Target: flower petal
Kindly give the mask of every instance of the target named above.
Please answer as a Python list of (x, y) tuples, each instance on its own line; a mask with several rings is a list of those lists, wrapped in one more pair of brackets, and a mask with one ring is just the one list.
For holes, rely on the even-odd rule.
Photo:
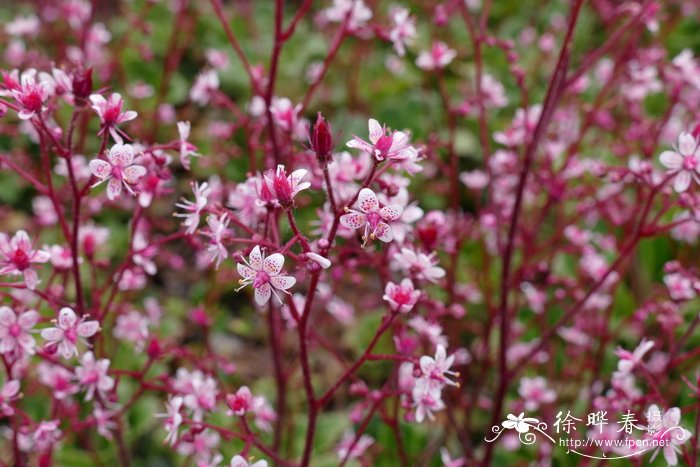
[(374, 148), (372, 145), (357, 137), (356, 137), (347, 142), (346, 146), (350, 148), (354, 148), (372, 154), (374, 153)]
[(107, 162), (103, 160), (99, 159), (95, 159), (90, 161), (89, 166), (91, 172), (94, 176), (103, 180), (111, 176), (112, 166)]
[(369, 131), (369, 138), (372, 144), (376, 144), (376, 143), (384, 134), (384, 130), (377, 120), (373, 119), (369, 119), (368, 123)]
[(134, 157), (134, 151), (132, 146), (128, 144), (117, 143), (109, 150), (108, 158), (112, 165), (116, 166), (125, 167), (129, 166), (133, 163)]
[(107, 188), (107, 195), (110, 200), (114, 200), (119, 198), (121, 194), (122, 190), (122, 182), (115, 178), (110, 178)]
[(393, 204), (395, 205), (390, 205), (386, 206), (379, 211), (382, 219), (388, 222), (398, 219), (401, 215), (403, 211), (403, 207)]
[(690, 184), (691, 180), (691, 174), (686, 171), (680, 171), (676, 176), (674, 182), (674, 190), (679, 193), (683, 192), (687, 190)]
[(357, 229), (362, 227), (366, 224), (367, 220), (367, 215), (357, 212), (351, 212), (340, 217), (340, 221), (341, 225), (351, 229)]
[(2, 306), (4, 307), (0, 307), (0, 326), (6, 327), (10, 326), (15, 323), (16, 319), (15, 312), (10, 308), (6, 306)]
[(263, 264), (262, 255), (261, 251), (260, 246), (255, 246), (251, 252), (249, 256), (249, 263), (252, 268), (257, 271), (262, 270)]
[(124, 180), (131, 184), (136, 184), (140, 178), (146, 174), (146, 168), (140, 165), (132, 165), (128, 167), (123, 171)]
[(375, 212), (379, 210), (379, 204), (378, 199), (376, 195), (371, 189), (367, 188), (363, 188), (360, 192), (358, 198), (359, 206), (361, 211), (365, 213)]
[(692, 134), (687, 132), (683, 132), (679, 135), (678, 142), (678, 149), (681, 155), (686, 157), (693, 155), (697, 147), (696, 141)]
[(290, 288), (295, 285), (296, 281), (295, 277), (289, 276), (276, 276), (269, 279), (271, 283), (276, 289), (286, 290)]
[(265, 258), (263, 266), (263, 270), (269, 274), (275, 276), (279, 274), (283, 266), (285, 257), (279, 253), (275, 253)]
[(71, 308), (65, 307), (60, 310), (58, 319), (58, 323), (60, 327), (64, 329), (67, 328), (72, 327), (76, 324), (77, 318), (75, 312)]
[(64, 334), (63, 330), (57, 327), (48, 328), (42, 329), (40, 334), (42, 338), (48, 341), (58, 341), (63, 340)]
[(271, 294), (271, 287), (269, 283), (266, 283), (261, 286), (257, 288), (255, 288), (254, 297), (257, 304), (262, 307), (269, 301)]
[(100, 329), (99, 322), (95, 320), (86, 321), (77, 326), (77, 331), (78, 335), (82, 337), (91, 337)]
[(256, 272), (244, 264), (238, 263), (237, 266), (237, 270), (238, 272), (243, 278), (248, 279), (252, 278), (255, 276)]
[(34, 327), (38, 321), (39, 317), (39, 313), (33, 310), (31, 310), (19, 315), (18, 322), (22, 328), (26, 329)]
[(664, 427), (669, 428), (676, 427), (680, 422), (681, 415), (680, 411), (678, 407), (673, 407), (666, 411), (663, 416), (662, 420)]
[(393, 231), (389, 225), (383, 222), (380, 222), (374, 232), (374, 235), (380, 240), (384, 242), (390, 242), (394, 239)]

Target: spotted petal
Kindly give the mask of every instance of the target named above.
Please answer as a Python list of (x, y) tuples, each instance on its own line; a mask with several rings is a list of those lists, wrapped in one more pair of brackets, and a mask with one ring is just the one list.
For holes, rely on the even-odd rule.
[(89, 166), (91, 172), (94, 176), (103, 180), (111, 176), (112, 166), (107, 162), (99, 159), (95, 159), (90, 161)]
[(262, 307), (269, 301), (271, 294), (271, 287), (269, 283), (262, 284), (262, 286), (255, 288), (254, 297), (257, 304)]
[(32, 269), (26, 269), (22, 272), (24, 279), (26, 287), (31, 290), (35, 290), (38, 283), (39, 282), (37, 272)]
[(410, 139), (408, 135), (401, 131), (395, 131), (392, 135), (392, 142), (389, 153), (397, 152), (405, 148), (408, 144)]
[(107, 195), (108, 199), (113, 200), (117, 199), (121, 196), (122, 188), (122, 182), (115, 178), (110, 178), (107, 188)]
[(382, 219), (388, 222), (398, 219), (401, 215), (403, 211), (403, 207), (393, 204), (395, 205), (390, 205), (386, 206), (380, 210), (380, 215)]
[(27, 329), (32, 328), (38, 322), (39, 318), (39, 314), (34, 310), (30, 310), (20, 315), (18, 319), (18, 322), (22, 328)]
[(379, 210), (379, 203), (378, 199), (376, 195), (371, 189), (367, 188), (363, 188), (359, 194), (358, 200), (359, 206), (361, 211), (365, 213), (375, 212)]
[(275, 253), (265, 258), (263, 266), (263, 270), (272, 276), (275, 276), (279, 274), (283, 266), (284, 262), (284, 256), (279, 253)]
[(362, 227), (366, 224), (367, 220), (367, 216), (365, 214), (357, 212), (351, 212), (344, 215), (340, 217), (340, 223), (345, 227), (352, 229), (357, 229)]
[(390, 242), (394, 239), (393, 231), (390, 226), (383, 222), (379, 222), (376, 229), (375, 228), (374, 234), (378, 239), (384, 242)]
[(295, 285), (296, 281), (295, 277), (289, 276), (275, 276), (270, 279), (271, 284), (277, 289), (286, 290), (290, 288)]
[(140, 165), (132, 165), (128, 167), (123, 171), (124, 180), (131, 184), (136, 184), (140, 178), (146, 174), (146, 168)]
[(134, 159), (134, 151), (132, 146), (128, 144), (117, 143), (109, 150), (108, 158), (112, 165), (122, 167), (126, 167), (132, 164)]
[(249, 258), (249, 263), (252, 268), (257, 271), (261, 270), (263, 267), (263, 261), (260, 246), (255, 246), (251, 252)]
[(249, 279), (253, 278), (256, 274), (256, 272), (252, 269), (245, 265), (238, 262), (237, 267), (238, 273), (245, 279)]

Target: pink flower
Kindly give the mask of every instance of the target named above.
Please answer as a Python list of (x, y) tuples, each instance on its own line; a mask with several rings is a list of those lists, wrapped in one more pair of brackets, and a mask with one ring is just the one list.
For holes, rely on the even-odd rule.
[(183, 397), (177, 396), (169, 396), (168, 402), (166, 404), (166, 413), (155, 414), (155, 417), (160, 418), (165, 418), (165, 422), (164, 427), (167, 433), (165, 442), (172, 446), (177, 442), (178, 436), (178, 430), (184, 418), (180, 412), (184, 401)]
[(204, 412), (210, 411), (215, 407), (218, 390), (216, 380), (209, 375), (205, 375), (201, 370), (195, 370), (191, 372), (181, 367), (177, 372), (177, 376), (173, 386), (177, 391), (182, 393), (184, 405), (193, 412), (193, 418), (198, 421), (202, 420)]
[(295, 278), (291, 276), (280, 275), (285, 259), (283, 255), (279, 253), (275, 253), (269, 256), (265, 257), (261, 250), (260, 246), (255, 246), (251, 252), (248, 261), (243, 258), (244, 264), (237, 263), (237, 269), (239, 274), (244, 278), (238, 282), (241, 286), (237, 290), (251, 284), (253, 285), (255, 292), (255, 300), (258, 305), (262, 307), (267, 303), (273, 293), (282, 305), (282, 300), (277, 294), (274, 289), (280, 290), (285, 293), (289, 294), (288, 289), (292, 287), (296, 282)]
[(679, 273), (672, 273), (664, 276), (664, 281), (671, 297), (674, 300), (680, 301), (685, 300), (690, 300), (696, 297), (697, 293), (694, 287), (694, 282), (691, 278)]
[(75, 375), (69, 370), (59, 365), (50, 364), (45, 362), (41, 362), (38, 367), (38, 373), (40, 382), (51, 389), (54, 398), (58, 400), (63, 400), (79, 391), (79, 386), (74, 383)]
[(228, 232), (228, 227), (230, 220), (228, 217), (228, 213), (224, 212), (221, 216), (209, 215), (207, 219), (208, 228), (201, 233), (209, 238), (209, 243), (204, 251), (211, 264), (215, 261), (217, 270), (222, 261), (228, 257), (228, 252), (223, 243), (223, 240)]
[(227, 415), (243, 416), (254, 407), (254, 399), (250, 390), (247, 386), (243, 386), (234, 394), (228, 394), (226, 397), (226, 403), (230, 409), (227, 413)]
[(93, 411), (93, 416), (97, 430), (98, 434), (111, 441), (113, 437), (111, 431), (117, 429), (118, 427), (117, 423), (112, 419), (115, 414), (113, 411), (103, 409), (99, 407), (95, 407)]
[(405, 54), (405, 48), (406, 44), (412, 41), (416, 36), (416, 22), (415, 17), (411, 16), (407, 9), (399, 6), (395, 6), (390, 9), (390, 15), (393, 23), (392, 28), (389, 33), (389, 39), (393, 42), (394, 49), (399, 56), (403, 57)]
[(115, 383), (113, 378), (107, 375), (110, 364), (109, 359), (102, 359), (96, 360), (93, 353), (89, 351), (82, 356), (81, 361), (81, 365), (76, 368), (75, 372), (78, 382), (83, 386), (86, 391), (86, 395), (85, 400), (89, 401), (93, 399), (95, 392), (97, 392), (101, 399), (104, 400), (107, 392), (113, 388)]
[(434, 252), (429, 255), (406, 248), (402, 248), (400, 252), (394, 255), (391, 265), (393, 269), (397, 269), (419, 280), (425, 280), (435, 283), (440, 279), (445, 276), (445, 270), (437, 266), (438, 262), (436, 255)]
[(369, 143), (357, 136), (348, 142), (347, 146), (351, 148), (355, 148), (373, 155), (378, 161), (382, 161), (386, 159), (397, 160), (411, 159), (417, 157), (418, 153), (416, 149), (410, 145), (410, 139), (408, 134), (400, 131), (389, 132), (386, 128), (381, 126), (377, 120), (373, 119), (369, 119), (368, 123), (369, 129)]
[(0, 275), (9, 274), (22, 275), (28, 289), (34, 290), (38, 282), (38, 276), (36, 272), (32, 267), (32, 263), (44, 263), (50, 260), (50, 253), (42, 250), (34, 250), (28, 235), (24, 230), (18, 230), (11, 240), (4, 233), (0, 233)]
[(298, 114), (302, 108), (302, 104), (293, 105), (290, 99), (285, 98), (273, 97), (270, 107), (270, 111), (274, 122), (281, 128), (286, 131), (293, 131), (296, 129), (298, 122)]
[(147, 318), (137, 311), (132, 311), (128, 313), (119, 315), (116, 320), (116, 324), (113, 331), (114, 338), (134, 343), (138, 349), (142, 349), (149, 335), (148, 328), (149, 320)]
[(441, 385), (434, 382), (427, 378), (420, 378), (415, 381), (415, 385), (412, 392), (413, 403), (416, 408), (415, 418), (418, 423), (422, 423), (426, 417), (431, 420), (435, 419), (433, 412), (439, 411), (444, 409), (445, 405), (441, 398)]
[(49, 96), (50, 92), (50, 86), (47, 82), (41, 81), (37, 82), (36, 77), (36, 70), (32, 69), (28, 69), (22, 73), (19, 79), (19, 83), (9, 83), (7, 75), (5, 77), (4, 84), (9, 89), (12, 96), (20, 106), (19, 118), (23, 120), (28, 120), (46, 110), (45, 103)]
[(392, 241), (394, 237), (392, 229), (389, 223), (399, 218), (402, 212), (402, 208), (397, 205), (390, 205), (380, 208), (378, 199), (375, 193), (368, 188), (363, 188), (360, 192), (358, 199), (361, 212), (346, 208), (347, 213), (340, 218), (340, 223), (347, 228), (354, 229), (365, 228), (363, 236), (363, 246), (365, 246), (368, 240), (376, 238), (384, 242), (388, 242)]
[(646, 353), (654, 347), (654, 342), (643, 339), (642, 341), (632, 353), (620, 347), (619, 346), (615, 352), (619, 359), (617, 370), (615, 373), (619, 376), (624, 376), (630, 374), (635, 367), (641, 363)]
[(202, 106), (206, 105), (215, 91), (219, 89), (219, 78), (215, 70), (206, 70), (198, 74), (190, 91), (190, 99), (194, 102)]
[(76, 344), (80, 341), (87, 345), (86, 338), (91, 337), (100, 330), (99, 322), (94, 320), (86, 321), (84, 316), (78, 320), (74, 312), (71, 308), (65, 307), (60, 310), (56, 327), (46, 328), (41, 331), (41, 337), (57, 346), (63, 357), (67, 359), (74, 355), (79, 356)]
[(540, 405), (552, 403), (556, 400), (556, 392), (553, 390), (548, 388), (546, 379), (539, 377), (529, 378), (525, 377), (520, 380), (519, 394), (525, 401), (525, 408), (529, 411), (534, 411), (538, 409)]
[(107, 161), (100, 159), (95, 159), (89, 162), (91, 173), (100, 180), (93, 187), (97, 186), (104, 182), (109, 180), (107, 191), (107, 195), (110, 200), (118, 199), (121, 195), (122, 189), (122, 185), (130, 194), (135, 195), (132, 186), (138, 183), (139, 179), (146, 174), (146, 168), (141, 165), (134, 164), (134, 150), (132, 146), (128, 144), (117, 143), (110, 149), (107, 157)]
[(448, 378), (450, 376), (458, 377), (461, 375), (457, 372), (451, 371), (450, 369), (454, 362), (455, 356), (453, 355), (447, 357), (445, 347), (442, 345), (437, 345), (436, 353), (434, 358), (429, 356), (422, 356), (420, 359), (420, 367), (424, 377), (430, 380), (443, 384), (459, 387), (459, 383)]
[(174, 216), (184, 218), (182, 225), (186, 227), (186, 233), (190, 235), (194, 234), (200, 223), (200, 215), (202, 211), (206, 206), (208, 202), (208, 198), (212, 191), (207, 182), (200, 184), (196, 182), (192, 184), (192, 190), (194, 194), (195, 200), (191, 201), (182, 198), (181, 203), (176, 203), (175, 206), (180, 208), (185, 211), (182, 213), (175, 213)]
[(452, 459), (447, 449), (443, 447), (440, 451), (441, 455), (441, 460), (443, 464), (443, 467), (462, 467), (466, 464), (466, 460), (463, 458), (458, 458)]
[(286, 206), (290, 204), (295, 196), (301, 191), (307, 189), (311, 186), (311, 182), (302, 182), (308, 170), (300, 169), (296, 170), (287, 176), (284, 165), (278, 165), (274, 174), (269, 174), (265, 175), (265, 181), (272, 190), (276, 194), (277, 200), (282, 206)]
[(35, 354), (35, 339), (31, 336), (31, 331), (39, 319), (39, 315), (36, 311), (32, 310), (17, 315), (11, 308), (3, 305), (0, 309), (0, 353), (5, 354), (12, 352), (17, 352), (21, 350), (30, 355)]
[[(656, 446), (663, 445), (663, 448), (657, 448), (649, 462), (653, 462), (654, 458), (658, 455), (659, 449), (662, 449), (664, 457), (670, 467), (678, 464), (678, 458), (677, 454), (682, 451), (679, 447), (691, 438), (692, 434), (687, 430), (679, 426), (681, 419), (681, 411), (677, 406), (669, 409), (665, 412), (661, 411), (658, 406), (652, 404), (647, 411), (647, 417), (650, 425), (647, 428), (648, 436), (657, 442)], [(660, 416), (660, 420), (653, 420), (653, 414)]]
[(667, 173), (672, 174), (676, 174), (674, 178), (674, 190), (679, 193), (687, 190), (690, 185), (691, 178), (700, 184), (700, 154), (698, 150), (699, 145), (697, 139), (691, 134), (683, 131), (678, 138), (678, 144), (674, 151), (668, 150), (661, 153), (660, 158), (660, 163), (668, 169)]
[(48, 450), (60, 439), (62, 433), (59, 428), (60, 422), (59, 420), (52, 420), (48, 421), (42, 421), (33, 434), (31, 440), (35, 449), (41, 452)]
[(362, 434), (355, 443), (356, 435), (351, 429), (349, 429), (344, 432), (340, 442), (339, 443), (336, 448), (336, 454), (341, 461), (345, 459), (350, 460), (361, 457), (364, 453), (375, 441), (370, 435)]
[(450, 64), (457, 54), (455, 50), (451, 49), (444, 42), (439, 41), (434, 42), (430, 50), (421, 52), (416, 60), (416, 65), (423, 70), (434, 70), (443, 68)]
[(340, 23), (344, 22), (349, 12), (350, 16), (348, 22), (348, 30), (353, 31), (365, 25), (372, 17), (372, 11), (368, 8), (363, 0), (333, 0), (333, 5), (324, 10), (325, 17), (328, 21)]
[(19, 394), (20, 384), (19, 380), (10, 380), (5, 383), (0, 391), (0, 410), (4, 415), (9, 417), (15, 414), (15, 410), (10, 403), (22, 396)]
[(410, 279), (406, 278), (402, 280), (400, 285), (390, 282), (386, 283), (385, 292), (383, 299), (389, 302), (393, 310), (398, 310), (403, 313), (408, 313), (415, 305), (420, 297), (421, 293), (419, 290), (415, 290), (412, 282)]
[(235, 455), (230, 462), (229, 467), (267, 467), (268, 465), (267, 461), (262, 459), (254, 462), (250, 462), (240, 455)]
[(199, 154), (194, 151), (195, 147), (188, 141), (192, 124), (188, 121), (179, 121), (177, 125), (180, 141), (180, 146), (179, 151), (180, 161), (183, 167), (188, 170), (190, 169), (190, 162), (189, 158), (192, 156), (199, 156)]
[(123, 111), (123, 101), (122, 96), (118, 93), (112, 93), (108, 99), (99, 94), (93, 94), (89, 96), (92, 107), (99, 117), (101, 122), (101, 128), (98, 135), (103, 135), (105, 131), (109, 131), (114, 140), (118, 143), (123, 143), (122, 137), (127, 135), (116, 126), (120, 124), (137, 118), (137, 112), (131, 110)]

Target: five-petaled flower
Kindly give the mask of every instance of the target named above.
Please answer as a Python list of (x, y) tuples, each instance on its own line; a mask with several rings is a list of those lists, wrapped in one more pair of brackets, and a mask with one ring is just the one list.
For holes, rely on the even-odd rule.
[(38, 282), (38, 276), (36, 271), (32, 267), (32, 263), (44, 263), (50, 260), (51, 256), (49, 252), (42, 250), (34, 250), (28, 234), (23, 230), (18, 230), (10, 240), (5, 233), (0, 233), (0, 275), (9, 274), (22, 275), (28, 289), (34, 290)]
[(441, 69), (450, 64), (457, 54), (455, 50), (451, 49), (443, 42), (438, 41), (432, 44), (431, 49), (428, 51), (421, 52), (416, 60), (416, 65), (420, 68), (426, 70), (432, 70)]
[(31, 331), (38, 321), (39, 315), (36, 311), (32, 310), (19, 314), (7, 306), (2, 306), (0, 309), (0, 353), (5, 354), (21, 350), (30, 355), (35, 353), (35, 339), (31, 336)]
[(96, 360), (93, 352), (89, 351), (84, 354), (81, 359), (81, 365), (75, 369), (75, 374), (79, 383), (86, 389), (86, 393), (85, 400), (88, 401), (93, 399), (95, 392), (99, 394), (102, 399), (104, 399), (106, 392), (111, 390), (115, 384), (114, 379), (107, 374), (110, 364), (110, 360), (106, 359), (100, 359)]
[(243, 278), (239, 282), (240, 286), (237, 291), (248, 285), (252, 284), (255, 291), (254, 295), (256, 303), (262, 307), (267, 303), (273, 293), (282, 305), (282, 300), (276, 292), (275, 289), (288, 293), (288, 289), (292, 287), (297, 281), (293, 276), (280, 275), (285, 259), (283, 255), (279, 253), (275, 253), (266, 257), (259, 246), (255, 246), (251, 252), (248, 260), (243, 259), (245, 264), (237, 263), (237, 269), (239, 273)]
[(389, 223), (398, 219), (402, 212), (402, 208), (398, 205), (390, 205), (380, 208), (379, 202), (375, 193), (370, 188), (363, 188), (359, 194), (358, 201), (361, 212), (346, 208), (347, 213), (340, 217), (340, 223), (347, 228), (354, 229), (365, 228), (363, 236), (363, 246), (371, 239), (377, 238), (384, 242), (392, 242), (394, 235)]
[(674, 188), (676, 192), (683, 192), (687, 190), (691, 182), (691, 178), (700, 184), (700, 154), (698, 141), (691, 133), (683, 132), (679, 135), (677, 147), (673, 150), (668, 150), (661, 153), (660, 157), (660, 161), (668, 170), (668, 174), (675, 174), (674, 181)]
[(103, 135), (107, 130), (116, 142), (121, 143), (123, 142), (122, 136), (129, 138), (122, 130), (117, 127), (119, 124), (133, 120), (138, 116), (137, 112), (130, 110), (123, 111), (123, 101), (122, 96), (118, 93), (112, 93), (108, 99), (99, 94), (94, 94), (90, 95), (89, 99), (92, 104), (92, 107), (99, 116), (101, 123), (101, 128), (98, 135)]
[(437, 345), (436, 353), (434, 358), (429, 356), (422, 356), (419, 363), (423, 376), (432, 381), (438, 382), (442, 384), (451, 385), (459, 387), (459, 383), (448, 378), (448, 376), (459, 377), (460, 373), (449, 370), (453, 364), (455, 359), (454, 355), (447, 356), (445, 347), (441, 345)]
[(382, 161), (386, 159), (397, 160), (403, 160), (417, 157), (418, 151), (410, 143), (410, 139), (409, 135), (401, 131), (390, 131), (380, 125), (378, 121), (374, 119), (369, 119), (368, 123), (369, 131), (369, 143), (355, 135), (354, 138), (347, 142), (347, 146), (351, 148), (355, 148), (373, 155), (377, 161)]
[(98, 321), (92, 320), (86, 321), (84, 315), (79, 321), (74, 311), (71, 308), (65, 307), (60, 310), (58, 319), (56, 322), (57, 326), (43, 329), (41, 332), (41, 337), (53, 343), (54, 345), (58, 345), (58, 349), (64, 358), (68, 359), (72, 356), (78, 356), (78, 351), (76, 345), (80, 340), (87, 345), (86, 338), (91, 337), (99, 331), (100, 327)]
[(200, 217), (202, 210), (207, 206), (208, 198), (212, 191), (207, 182), (200, 184), (196, 182), (192, 184), (192, 189), (195, 199), (194, 201), (190, 201), (184, 198), (183, 197), (181, 203), (176, 203), (175, 206), (180, 208), (185, 212), (181, 213), (175, 213), (174, 216), (184, 218), (182, 225), (186, 227), (186, 233), (190, 235), (194, 234), (198, 227), (200, 222)]
[(229, 409), (227, 415), (243, 416), (254, 407), (254, 399), (250, 390), (246, 385), (239, 388), (235, 394), (228, 394), (225, 399)]
[(397, 310), (403, 313), (408, 313), (415, 305), (420, 297), (421, 293), (419, 290), (415, 290), (412, 281), (406, 277), (399, 285), (392, 282), (387, 282), (383, 299), (389, 302), (393, 310)]
[(146, 169), (143, 165), (134, 164), (134, 150), (132, 146), (128, 144), (117, 143), (110, 149), (107, 157), (107, 161), (100, 159), (95, 159), (90, 162), (89, 166), (92, 174), (100, 180), (92, 186), (94, 187), (104, 182), (109, 180), (107, 191), (107, 195), (110, 200), (114, 200), (120, 197), (122, 190), (122, 185), (130, 194), (135, 195), (132, 186), (138, 183), (139, 179), (146, 174)]

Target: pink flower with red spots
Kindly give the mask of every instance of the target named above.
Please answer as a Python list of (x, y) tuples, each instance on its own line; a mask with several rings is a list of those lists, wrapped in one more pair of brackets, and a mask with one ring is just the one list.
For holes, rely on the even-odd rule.
[(360, 212), (346, 208), (347, 213), (340, 218), (340, 223), (344, 226), (351, 229), (358, 229), (364, 227), (363, 242), (364, 247), (368, 240), (377, 238), (384, 242), (390, 242), (394, 239), (393, 231), (389, 224), (399, 218), (403, 210), (399, 205), (390, 205), (380, 208), (379, 202), (375, 193), (368, 188), (363, 188), (360, 192), (358, 199)]
[(28, 69), (19, 76), (19, 82), (7, 78), (13, 75), (8, 75), (4, 76), (4, 83), (6, 88), (10, 91), (10, 95), (16, 100), (19, 105), (19, 118), (23, 120), (29, 120), (36, 115), (40, 115), (46, 108), (45, 104), (50, 94), (50, 86), (46, 81), (36, 81), (36, 70), (32, 69)]
[(11, 240), (6, 234), (0, 232), (0, 275), (9, 274), (22, 275), (28, 289), (34, 290), (39, 281), (37, 273), (32, 266), (33, 263), (44, 263), (50, 260), (51, 256), (49, 252), (34, 249), (28, 235), (24, 230), (17, 231)]
[(107, 191), (107, 195), (110, 200), (118, 199), (121, 195), (123, 186), (130, 194), (135, 195), (132, 186), (137, 184), (140, 178), (146, 174), (146, 169), (143, 165), (134, 164), (134, 150), (131, 145), (118, 143), (113, 146), (108, 153), (107, 160), (97, 159), (92, 160), (89, 165), (91, 173), (100, 180), (93, 187), (97, 186), (106, 181), (109, 181)]
[(275, 253), (266, 257), (259, 246), (255, 246), (251, 252), (248, 260), (243, 259), (244, 264), (238, 263), (237, 268), (239, 274), (244, 278), (239, 281), (240, 286), (237, 291), (248, 285), (253, 285), (254, 289), (255, 300), (258, 305), (262, 307), (269, 301), (271, 295), (274, 294), (282, 305), (283, 301), (276, 292), (275, 289), (283, 292), (289, 294), (288, 289), (292, 287), (296, 282), (295, 277), (283, 275), (281, 273), (285, 258), (281, 253)]

